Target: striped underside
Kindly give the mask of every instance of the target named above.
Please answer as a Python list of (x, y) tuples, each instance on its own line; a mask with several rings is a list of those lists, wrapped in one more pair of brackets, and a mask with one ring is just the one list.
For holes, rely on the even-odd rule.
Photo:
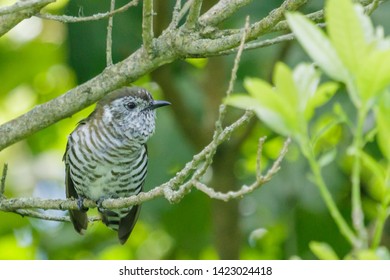
[[(97, 118), (93, 118), (82, 122), (69, 137), (67, 151), (65, 155), (65, 162), (76, 193), (79, 197), (86, 198), (99, 202), (107, 198), (111, 198), (128, 197), (132, 195), (137, 194), (142, 190), (147, 172), (147, 165), (148, 159), (146, 145), (138, 143), (131, 142), (122, 134), (120, 129), (113, 122), (112, 126), (103, 125), (99, 125)], [(104, 223), (112, 229), (121, 231), (120, 227), (126, 227), (131, 232), (136, 220), (139, 210), (139, 206), (134, 206), (129, 208), (112, 210), (98, 209), (102, 214)], [(125, 225), (120, 224), (125, 221), (133, 224)]]

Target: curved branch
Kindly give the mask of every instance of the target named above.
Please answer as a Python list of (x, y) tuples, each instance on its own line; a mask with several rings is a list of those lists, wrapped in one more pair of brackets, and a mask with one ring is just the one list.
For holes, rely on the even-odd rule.
[[(236, 48), (240, 43), (244, 29), (239, 33), (215, 39), (203, 39), (202, 31), (189, 33), (179, 29), (168, 29), (159, 37), (154, 39), (154, 55), (151, 59), (142, 47), (122, 61), (107, 68), (94, 78), (58, 97), (46, 103), (37, 106), (25, 114), (0, 126), (0, 151), (12, 144), (64, 118), (68, 117), (94, 103), (107, 93), (131, 82), (161, 66), (175, 60), (187, 57), (206, 57), (220, 55), (224, 52)], [(265, 18), (251, 25), (248, 32), (247, 41), (253, 40), (268, 32), (282, 20), (286, 11), (295, 10), (307, 2), (307, 0), (285, 0), (279, 8), (275, 9)], [(208, 21), (217, 20), (221, 16), (206, 12)], [(42, 0), (38, 2), (47, 4), (54, 0)], [(2, 27), (0, 18), (0, 36)], [(367, 0), (360, 2), (373, 2)], [(282, 39), (292, 39), (287, 37)]]
[(39, 13), (35, 16), (42, 18), (43, 19), (53, 20), (65, 23), (73, 23), (90, 21), (94, 21), (109, 18), (115, 15), (116, 14), (127, 11), (130, 7), (134, 6), (138, 6), (139, 0), (133, 0), (119, 8), (111, 11), (110, 12), (100, 13), (95, 14), (91, 16), (78, 17), (65, 15), (55, 15), (44, 13)]
[[(216, 54), (236, 47), (240, 44), (242, 34), (244, 29), (240, 29), (239, 32), (218, 38), (212, 39), (202, 37), (195, 33), (184, 38), (180, 38), (180, 41), (186, 43), (176, 44), (181, 53), (186, 57), (190, 57), (194, 56), (201, 57), (205, 57), (212, 56)], [(284, 18), (284, 13), (288, 11), (296, 10), (307, 2), (307, 0), (285, 0), (281, 6), (270, 12), (268, 16), (250, 26), (247, 38), (248, 41), (254, 40), (270, 31), (272, 28)]]
[[(162, 65), (173, 61), (174, 57), (169, 51), (151, 60), (145, 59), (146, 55), (141, 48), (125, 60), (105, 69), (101, 74), (58, 97), (46, 103), (37, 106), (25, 114), (18, 117), (0, 126), (0, 151), (12, 144), (64, 118), (68, 117), (94, 103), (101, 98), (107, 93), (119, 87), (136, 80), (136, 79)], [(166, 43), (162, 39), (160, 45), (160, 49), (167, 49)]]
[(10, 14), (16, 13), (32, 9), (33, 8), (37, 8), (37, 7), (41, 8), (46, 5), (50, 3), (57, 1), (55, 0), (28, 0), (23, 1), (19, 1), (12, 5), (0, 8), (0, 16)]
[(29, 18), (40, 11), (44, 7), (49, 4), (56, 1), (54, 0), (30, 0), (28, 1), (19, 1), (13, 5), (0, 8), (0, 37), (2, 36), (24, 19)]
[[(147, 201), (159, 196), (165, 196), (168, 200), (172, 202), (176, 200), (182, 192), (179, 187), (181, 185), (185, 185), (184, 181), (193, 173), (193, 170), (200, 169), (192, 175), (192, 180), (196, 180), (200, 179), (201, 172), (205, 171), (212, 161), (209, 155), (213, 155), (220, 144), (227, 140), (235, 130), (247, 122), (253, 115), (251, 112), (247, 111), (244, 115), (229, 126), (225, 127), (223, 131), (218, 134), (201, 152), (194, 156), (192, 160), (185, 165), (183, 169), (176, 174), (172, 179), (158, 187), (153, 189), (147, 193), (143, 192), (138, 195), (123, 199), (107, 200), (102, 203), (102, 206), (106, 208), (119, 208), (136, 204)], [(21, 198), (15, 199), (5, 199), (0, 196), (0, 210), (5, 211), (14, 211), (18, 209), (22, 209), (39, 208), (45, 210), (51, 209), (56, 210), (65, 210), (78, 209), (77, 201), (69, 199), (65, 200), (59, 199)], [(96, 204), (94, 201), (84, 200), (82, 205), (87, 208), (95, 208)], [(6, 168), (2, 176), (5, 181), (6, 172)], [(179, 189), (178, 193), (174, 193), (176, 189)], [(114, 203), (110, 203), (110, 201), (115, 201)]]
[[(203, 151), (197, 155), (173, 178), (169, 181), (147, 192), (142, 192), (137, 195), (125, 198), (111, 199), (107, 199), (102, 202), (101, 206), (107, 209), (121, 208), (143, 203), (159, 197), (164, 196), (170, 203), (178, 203), (193, 187), (214, 199), (226, 201), (243, 197), (257, 189), (267, 182), (279, 171), (282, 160), (286, 154), (290, 139), (286, 140), (284, 145), (280, 152), (279, 156), (272, 166), (265, 175), (257, 174), (255, 182), (248, 186), (244, 185), (238, 191), (230, 191), (226, 193), (217, 192), (200, 181), (200, 173), (195, 172), (189, 180), (177, 187), (177, 183), (185, 180), (191, 171), (203, 161), (209, 152), (209, 148), (215, 146), (218, 142), (222, 142), (228, 138), (233, 131), (251, 116), (247, 113), (230, 126), (226, 128), (218, 141), (214, 140)], [(29, 216), (46, 220), (65, 221), (69, 221), (68, 217), (55, 217), (30, 209), (55, 210), (73, 210), (78, 209), (77, 201), (70, 199), (52, 199), (30, 198), (13, 198), (11, 199), (0, 199), (0, 211), (14, 212), (23, 216)], [(89, 208), (96, 208), (97, 204), (93, 201), (87, 199), (83, 201), (83, 206)], [(260, 158), (263, 143), (265, 138), (262, 138), (259, 147), (259, 156)], [(99, 220), (99, 218), (93, 217), (93, 221)]]
[(236, 13), (238, 9), (252, 2), (252, 0), (221, 0), (217, 3), (210, 9), (199, 18), (199, 21), (200, 25), (205, 26), (215, 26), (227, 19), (235, 13)]
[[(151, 72), (158, 67), (171, 62), (182, 57), (198, 56), (201, 54), (211, 55), (218, 50), (233, 48), (239, 45), (243, 33), (237, 35), (229, 38), (223, 38), (219, 40), (213, 40), (209, 46), (204, 39), (199, 39), (199, 34), (184, 34), (175, 30), (169, 30), (154, 40), (154, 55), (151, 60), (148, 55), (142, 47), (124, 60), (105, 69), (103, 72), (92, 79), (60, 96), (46, 103), (37, 106), (25, 114), (0, 126), (0, 151), (12, 144), (64, 118), (68, 117), (86, 107), (96, 102), (107, 93), (119, 87), (132, 82), (144, 75)], [(255, 31), (261, 33), (279, 22), (283, 15), (283, 11), (287, 9), (297, 8), (307, 0), (286, 0), (282, 6), (272, 13), (253, 27), (249, 29), (248, 36), (252, 36), (251, 32)]]
[(185, 29), (190, 30), (194, 29), (196, 26), (197, 25), (200, 14), (201, 9), (203, 0), (194, 0), (189, 11), (189, 13), (186, 22), (184, 26)]

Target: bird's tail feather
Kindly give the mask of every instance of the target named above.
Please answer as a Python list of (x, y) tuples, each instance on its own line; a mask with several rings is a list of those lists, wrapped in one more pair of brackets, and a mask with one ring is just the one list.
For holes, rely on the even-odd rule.
[(121, 244), (125, 243), (129, 237), (135, 225), (139, 215), (140, 209), (140, 205), (136, 205), (129, 208), (122, 209), (116, 210), (98, 209), (102, 216), (102, 220), (105, 225), (118, 232), (118, 238)]
[(86, 231), (88, 224), (88, 218), (86, 212), (87, 211), (79, 210), (69, 210), (69, 212), (70, 218), (76, 231), (81, 234), (84, 234), (85, 230)]

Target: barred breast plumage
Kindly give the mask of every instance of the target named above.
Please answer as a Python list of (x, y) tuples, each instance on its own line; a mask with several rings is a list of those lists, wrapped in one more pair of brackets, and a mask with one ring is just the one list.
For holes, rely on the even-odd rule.
[[(94, 112), (86, 119), (80, 122), (76, 129), (70, 134), (66, 151), (64, 157), (66, 168), (66, 190), (67, 197), (71, 197), (81, 200), (87, 198), (95, 201), (100, 205), (105, 198), (112, 198), (127, 197), (141, 192), (146, 178), (148, 158), (146, 142), (153, 133), (155, 126), (155, 109), (170, 104), (165, 101), (154, 101), (149, 92), (140, 88), (123, 88), (110, 94), (98, 103)], [(136, 222), (140, 209), (139, 204), (127, 208), (110, 210), (99, 207), (98, 209), (102, 216), (102, 221), (109, 227), (117, 231), (119, 240), (122, 244), (126, 242)], [(88, 221), (86, 209), (70, 210), (71, 220), (77, 232), (82, 233), (87, 229)]]

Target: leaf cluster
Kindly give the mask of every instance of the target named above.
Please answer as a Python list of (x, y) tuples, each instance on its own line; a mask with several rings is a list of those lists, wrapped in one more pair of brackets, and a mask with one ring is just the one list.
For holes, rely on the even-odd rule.
[[(372, 250), (369, 255), (375, 255), (379, 246), (384, 223), (390, 212), (390, 159), (389, 155), (390, 123), (390, 95), (388, 89), (390, 82), (390, 38), (384, 36), (383, 27), (375, 27), (361, 5), (355, 4), (349, 0), (328, 0), (325, 8), (326, 32), (302, 15), (296, 12), (286, 13), (288, 24), (301, 45), (312, 60), (313, 64), (301, 63), (292, 70), (281, 62), (277, 63), (273, 75), (273, 84), (254, 78), (247, 78), (244, 85), (249, 94), (234, 94), (226, 99), (227, 104), (240, 108), (254, 111), (261, 120), (274, 131), (285, 136), (291, 136), (298, 144), (303, 154), (309, 162), (313, 175), (313, 179), (342, 235), (349, 241), (353, 249), (351, 257), (367, 256), (368, 248)], [(340, 212), (330, 193), (325, 179), (320, 168), (335, 160), (334, 151), (324, 158), (319, 158), (314, 147), (325, 134), (323, 130), (316, 134), (311, 125), (316, 108), (323, 107), (336, 93), (343, 94), (338, 90), (340, 83), (345, 86), (349, 98), (355, 109), (355, 121), (350, 121), (340, 105), (334, 107), (333, 119), (325, 132), (341, 122), (352, 132), (352, 141), (347, 152), (352, 161), (351, 178), (352, 229)], [(365, 223), (360, 183), (365, 173), (372, 179), (368, 182), (372, 193), (376, 193), (377, 202), (377, 210), (372, 221), (375, 231), (370, 237)], [(313, 243), (311, 248), (318, 257), (333, 258), (333, 253), (327, 244)], [(363, 148), (375, 137), (383, 160), (379, 162)], [(375, 114), (375, 122), (368, 130), (364, 128), (369, 114)], [(316, 66), (332, 80), (321, 83), (320, 73)]]

